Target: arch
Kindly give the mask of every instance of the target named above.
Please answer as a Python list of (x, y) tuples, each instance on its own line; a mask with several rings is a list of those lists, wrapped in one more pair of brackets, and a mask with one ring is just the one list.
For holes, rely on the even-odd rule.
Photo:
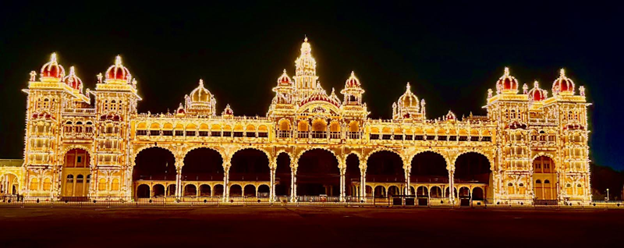
[(360, 125), (358, 121), (352, 120), (354, 121), (349, 122), (349, 132), (357, 132), (361, 131), (358, 129), (360, 129)]
[(269, 197), (270, 191), (270, 189), (268, 185), (264, 184), (258, 186), (258, 197)]
[(313, 149), (303, 151), (297, 160), (297, 195), (316, 195), (325, 194), (329, 196), (338, 196), (340, 192), (340, 178), (339, 163), (338, 159), (332, 151), (320, 148), (311, 148)]
[(224, 192), (224, 188), (222, 184), (216, 184), (216, 186), (215, 184), (213, 188), (214, 190), (213, 195), (216, 196), (223, 196)]
[(146, 184), (141, 184), (137, 187), (136, 194), (137, 198), (150, 198), (150, 187)]
[(256, 197), (256, 187), (254, 185), (250, 184), (247, 185), (246, 184), (243, 190), (243, 193), (245, 197)]
[(430, 189), (430, 194), (431, 198), (443, 198), (444, 196), (442, 194), (442, 189), (438, 186), (432, 186)]
[(38, 191), (39, 189), (39, 179), (35, 177), (34, 177), (30, 179), (30, 185), (29, 189), (34, 191)]
[(160, 184), (156, 184), (152, 186), (153, 197), (164, 197), (165, 195), (165, 189), (164, 185)]
[(487, 185), (489, 185), (492, 179), (491, 178), (492, 173), (491, 168), (490, 160), (486, 156), (481, 153), (475, 152), (468, 152), (462, 154), (456, 158), (455, 163), (455, 171), (454, 178), (455, 182), (460, 182), (481, 183)]
[(411, 182), (431, 182), (448, 183), (449, 177), (447, 167), (447, 162), (443, 155), (439, 153), (432, 151), (424, 151), (417, 154), (412, 157), (410, 165), (411, 165), (410, 176)]
[(459, 189), (459, 193), (458, 195), (460, 199), (470, 199), (471, 197), (471, 192), (470, 188), (469, 188), (465, 186), (461, 186)]
[(326, 120), (321, 118), (317, 118), (312, 121), (312, 131), (319, 132), (323, 132), (327, 131), (327, 122)]
[(334, 120), (330, 122), (329, 128), (330, 132), (340, 132), (341, 130), (340, 123), (338, 121)]
[(299, 122), (298, 120), (298, 126), (297, 124), (298, 128), (297, 131), (302, 132), (308, 132), (309, 130), (309, 126), (308, 122), (304, 120), (300, 120)]
[(148, 129), (153, 130), (159, 130), (161, 129), (161, 125), (159, 123), (155, 122), (150, 124), (150, 128)]
[(245, 129), (246, 132), (254, 132), (256, 131), (256, 127), (252, 124), (248, 124)]
[(291, 158), (287, 152), (281, 152), (277, 155), (276, 162), (276, 178), (275, 195), (283, 196), (290, 195), (291, 191)]
[(534, 158), (532, 163), (533, 173), (533, 180), (536, 182), (533, 186), (534, 195), (536, 200), (558, 200), (558, 191), (556, 187), (556, 183), (551, 182), (557, 182), (557, 169), (554, 160), (550, 156), (546, 155), (539, 155)]
[(184, 156), (182, 170), (182, 180), (201, 181), (223, 181), (224, 175), (223, 157), (219, 151), (213, 148), (207, 147), (198, 147), (191, 150)]
[(346, 196), (355, 196), (359, 197), (358, 190), (353, 191), (353, 187), (360, 184), (359, 183), (361, 179), (360, 160), (357, 154), (351, 153), (346, 156), (345, 163), (346, 168), (345, 169), (345, 174)]
[(280, 119), (278, 123), (280, 132), (281, 131), (290, 131), (291, 129), (291, 123), (289, 119)]
[(485, 196), (484, 191), (481, 187), (475, 187), (474, 189), (473, 187), (472, 198), (474, 200), (485, 200)]
[(425, 186), (418, 186), (416, 193), (417, 197), (428, 197), (429, 195), (429, 189)]
[(229, 170), (229, 181), (270, 181), (270, 169), (269, 156), (266, 151), (256, 148), (245, 148), (235, 152), (231, 159), (231, 166)]
[(177, 193), (175, 193), (177, 188), (177, 185), (175, 184), (170, 184), (167, 186), (166, 195), (167, 196), (173, 196)]
[(229, 196), (232, 197), (241, 197), (243, 193), (241, 185), (237, 184), (234, 184), (230, 186)]
[(379, 185), (375, 187), (374, 192), (374, 197), (377, 198), (383, 198), (387, 197), (386, 191), (385, 187)]
[(195, 185), (193, 184), (188, 184), (184, 186), (184, 191), (183, 195), (186, 196), (196, 196), (197, 194), (197, 189)]
[(150, 148), (143, 149), (139, 151), (135, 158), (135, 165), (133, 171), (133, 181), (144, 180), (160, 180), (175, 181), (176, 176), (175, 157), (173, 153), (169, 150), (161, 147), (148, 147)]
[(402, 193), (400, 191), (399, 187), (395, 186), (397, 185), (393, 185), (389, 187), (388, 186), (388, 191), (387, 193), (389, 197), (391, 197), (397, 195), (402, 195)]
[(389, 150), (377, 150), (370, 154), (367, 159), (366, 182), (405, 182), (405, 171), (404, 167), (403, 160), (399, 154), (393, 151)]
[(162, 129), (165, 130), (173, 130), (173, 124), (168, 122), (164, 124)]
[(205, 184), (201, 184), (203, 185), (200, 185), (199, 190), (200, 196), (207, 197), (207, 196), (211, 196), (211, 190), (210, 185)]

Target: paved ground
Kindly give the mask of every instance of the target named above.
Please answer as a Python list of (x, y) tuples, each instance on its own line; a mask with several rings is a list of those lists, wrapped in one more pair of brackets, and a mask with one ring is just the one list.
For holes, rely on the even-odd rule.
[(184, 246), (203, 247), (409, 247), (567, 247), (621, 247), (624, 222), (624, 210), (514, 210), (492, 209), (428, 209), (317, 207), (222, 207), (197, 208), (181, 207), (155, 208), (14, 208), (0, 207), (0, 247), (180, 247)]

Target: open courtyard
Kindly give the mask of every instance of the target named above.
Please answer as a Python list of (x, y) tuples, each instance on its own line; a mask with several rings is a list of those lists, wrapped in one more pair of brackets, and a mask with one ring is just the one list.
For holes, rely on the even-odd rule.
[(479, 209), (355, 207), (266, 206), (152, 207), (109, 207), (105, 206), (75, 207), (60, 206), (48, 207), (36, 206), (0, 205), (0, 247), (179, 247), (183, 246), (216, 247), (220, 246), (237, 247), (395, 247), (417, 246), (422, 247), (579, 247), (583, 246), (608, 247), (617, 244), (616, 240), (621, 234), (624, 211), (613, 209), (501, 209)]

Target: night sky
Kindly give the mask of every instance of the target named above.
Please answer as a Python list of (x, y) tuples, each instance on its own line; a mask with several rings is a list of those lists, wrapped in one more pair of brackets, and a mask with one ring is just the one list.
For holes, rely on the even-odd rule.
[(274, 93), (270, 91), (285, 67), (291, 77), (302, 40), (306, 34), (311, 43), (321, 84), (329, 93), (334, 86), (338, 92), (353, 69), (366, 90), (364, 97), (373, 118), (390, 118), (392, 104), (405, 90), (405, 82), (411, 82), (413, 93), (427, 101), (427, 118), (443, 116), (450, 108), (458, 115), (485, 115), (484, 106), (488, 87), (493, 89), (505, 66), (510, 66), (512, 75), (530, 86), (535, 79), (552, 95), (551, 86), (562, 66), (578, 86), (585, 85), (590, 106), (590, 158), (599, 164), (624, 169), (621, 99), (624, 94), (622, 71), (624, 58), (622, 32), (624, 11), (622, 7), (613, 5), (531, 4), (501, 1), (493, 4), (476, 5), (472, 3), (439, 5), (407, 4), (332, 3), (313, 5), (301, 5), (294, 2), (270, 4), (235, 2), (231, 5), (215, 4), (174, 6), (170, 3), (133, 4), (108, 2), (104, 5), (72, 4), (56, 1), (44, 3), (0, 3), (0, 158), (22, 158), (26, 94), (20, 90), (26, 88), (30, 70), (39, 71), (52, 52), (58, 52), (59, 61), (67, 70), (74, 65), (86, 88), (95, 89), (96, 74), (105, 71), (119, 53), (138, 82), (139, 94), (145, 99), (139, 103), (139, 111), (156, 113), (175, 110), (185, 95), (197, 86), (198, 79), (202, 78), (210, 91), (216, 95), (218, 113), (229, 103), (237, 115), (265, 115)]

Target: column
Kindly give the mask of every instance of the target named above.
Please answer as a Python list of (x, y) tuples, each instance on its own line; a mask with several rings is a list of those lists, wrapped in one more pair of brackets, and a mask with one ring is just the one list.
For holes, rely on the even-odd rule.
[(296, 202), (297, 200), (297, 190), (296, 177), (297, 169), (293, 163), (291, 161), (291, 202)]
[(176, 166), (176, 189), (174, 195), (175, 193), (175, 197), (178, 201), (181, 197), (182, 187), (182, 175), (181, 168)]
[(224, 164), (224, 184), (223, 191), (224, 189), (223, 196), (223, 202), (228, 202), (229, 200), (229, 175), (230, 163), (228, 160), (228, 162)]
[(405, 173), (404, 171), (405, 175), (406, 187), (404, 191), (404, 195), (410, 195), (412, 194), (411, 189), (411, 181), (410, 176), (411, 168), (408, 166), (406, 166)]
[(276, 185), (275, 184), (275, 180), (276, 166), (272, 166), (272, 168), (270, 168), (270, 187), (269, 202), (272, 203), (275, 201), (275, 189)]
[(452, 169), (450, 170), (449, 171), (449, 200), (451, 204), (454, 204), (455, 200), (454, 193), (454, 170)]
[(365, 163), (366, 165), (366, 160), (362, 160), (364, 159), (360, 160), (360, 201), (366, 201), (366, 168)]
[(346, 187), (345, 176), (346, 168), (342, 167), (341, 169), (340, 167), (340, 200), (341, 202), (345, 202), (346, 200)]

